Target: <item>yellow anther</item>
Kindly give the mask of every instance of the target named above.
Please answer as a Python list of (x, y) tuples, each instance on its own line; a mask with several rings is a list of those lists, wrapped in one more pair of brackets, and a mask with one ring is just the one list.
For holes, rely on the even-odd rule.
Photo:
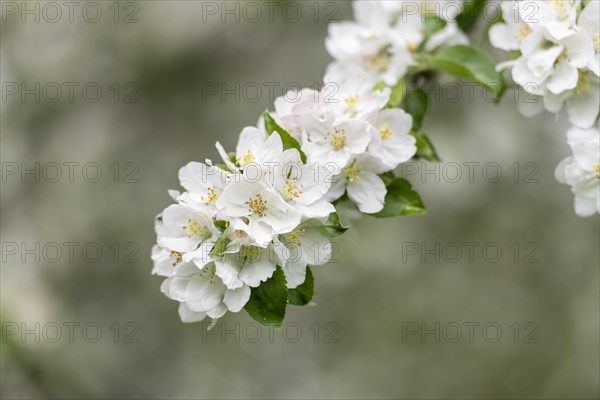
[(516, 34), (516, 37), (519, 42), (523, 41), (532, 31), (531, 27), (528, 25), (524, 24), (522, 25), (521, 25)]
[(349, 112), (351, 113), (355, 113), (356, 107), (358, 105), (359, 101), (359, 96), (353, 95), (346, 97), (345, 102), (346, 104)]
[(297, 198), (303, 193), (300, 189), (304, 186), (298, 185), (295, 183), (291, 181), (286, 181), (284, 190), (280, 193), (284, 199), (284, 200), (289, 201), (293, 199), (293, 198)]
[(361, 170), (353, 163), (350, 167), (346, 168), (343, 172), (345, 177), (351, 182), (357, 182), (360, 180), (360, 176)]
[(267, 201), (263, 199), (262, 198), (260, 194), (257, 194), (254, 199), (250, 198), (245, 204), (248, 205), (248, 209), (252, 214), (256, 214), (260, 217), (264, 217), (266, 214), (267, 209), (268, 211), (267, 205)]
[(178, 266), (176, 265), (182, 262), (182, 253), (180, 253), (175, 251), (171, 251), (170, 253), (170, 257), (175, 259), (172, 264), (173, 268), (174, 267)]
[(211, 186), (213, 187), (209, 187), (207, 192), (207, 196), (202, 196), (202, 201), (203, 201), (205, 205), (209, 205), (213, 203), (217, 200), (218, 197), (216, 191), (216, 186)]
[(563, 19), (563, 20), (568, 18), (569, 16), (569, 10), (573, 5), (574, 4), (573, 0), (550, 0), (549, 2), (550, 6), (556, 10), (558, 12), (559, 18)]
[(210, 231), (207, 227), (200, 225), (197, 220), (192, 219), (188, 219), (187, 225), (182, 228), (188, 232), (189, 239), (195, 236), (199, 237), (203, 240), (209, 239), (212, 235)]
[(345, 133), (344, 129), (336, 128), (335, 129), (333, 134), (328, 134), (330, 142), (334, 149), (337, 151), (341, 150), (345, 145), (346, 144), (346, 140)]
[(237, 160), (240, 165), (247, 165), (254, 162), (255, 161), (255, 157), (249, 149), (247, 152), (247, 153), (237, 157)]
[(393, 134), (387, 123), (380, 128), (380, 138), (383, 140), (388, 140), (392, 138), (393, 136)]
[(287, 244), (288, 248), (293, 249), (295, 249), (299, 247), (302, 243), (301, 235), (305, 233), (307, 229), (301, 228), (296, 228), (295, 230), (287, 234), (283, 235)]

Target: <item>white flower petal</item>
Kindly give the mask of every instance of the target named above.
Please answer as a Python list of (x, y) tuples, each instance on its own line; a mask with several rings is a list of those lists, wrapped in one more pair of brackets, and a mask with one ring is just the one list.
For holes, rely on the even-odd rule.
[(206, 317), (206, 313), (202, 312), (197, 312), (190, 310), (186, 303), (183, 302), (179, 304), (178, 311), (181, 321), (185, 323), (193, 323), (201, 321)]
[(583, 94), (577, 95), (572, 97), (567, 100), (569, 121), (576, 126), (582, 128), (589, 128), (593, 126), (597, 118), (600, 107), (600, 89), (597, 84), (592, 84), (588, 92)]
[(206, 312), (214, 308), (221, 303), (226, 288), (219, 279), (211, 279), (210, 276), (205, 278), (200, 276), (195, 276), (190, 279), (185, 290), (185, 300), (190, 310), (198, 312)]
[(376, 213), (383, 209), (386, 192), (386, 188), (384, 182), (375, 174), (370, 172), (366, 172), (360, 175), (359, 181), (349, 182), (347, 188), (348, 195), (352, 201), (356, 204), (361, 212), (369, 214)]
[(559, 61), (555, 66), (554, 72), (547, 82), (547, 87), (553, 94), (559, 94), (565, 91), (573, 89), (577, 86), (578, 78), (578, 69), (567, 61), (563, 61)]
[(226, 291), (223, 299), (223, 303), (227, 306), (228, 310), (232, 312), (239, 312), (246, 304), (249, 300), (251, 292), (250, 286), (243, 286), (239, 288), (232, 290), (231, 289)]

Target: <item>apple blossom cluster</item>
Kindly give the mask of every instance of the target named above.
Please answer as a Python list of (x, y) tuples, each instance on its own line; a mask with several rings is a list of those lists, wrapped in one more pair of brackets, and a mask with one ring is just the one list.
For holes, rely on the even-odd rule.
[(338, 73), (348, 72), (351, 79), (353, 68), (362, 71), (372, 85), (381, 81), (390, 86), (394, 86), (405, 76), (410, 68), (418, 65), (417, 50), (432, 52), (441, 47), (468, 43), (468, 38), (459, 28), (455, 20), (462, 7), (462, 1), (353, 1), (354, 14), (356, 20), (329, 24), (329, 33), (326, 43), (326, 48), (335, 61), (329, 67), (329, 71), (334, 70)]
[(273, 116), (266, 112), (257, 127), (247, 127), (241, 132), (235, 152), (230, 154), (217, 142), (217, 147), (223, 164), (191, 162), (180, 170), (179, 179), (184, 192), (171, 191), (171, 196), (177, 203), (166, 208), (156, 221), (157, 243), (153, 251), (154, 273), (166, 277), (161, 289), (166, 296), (180, 303), (179, 314), (184, 322), (200, 321), (207, 316), (214, 319), (221, 317), (226, 311), (239, 312), (251, 299), (251, 291), (271, 278), (280, 266), (289, 291), (305, 283), (308, 267), (326, 263), (331, 253), (330, 233), (332, 217), (339, 224), (335, 229), (342, 230), (333, 203), (345, 194), (363, 213), (377, 213), (383, 209), (387, 190), (381, 175), (416, 155), (415, 138), (409, 134), (412, 124), (412, 117), (400, 109), (384, 109), (390, 97), (390, 88), (375, 90), (370, 86), (356, 82), (343, 87), (344, 99), (340, 102), (324, 102), (322, 93), (307, 89), (293, 95), (303, 98), (291, 104), (283, 97), (277, 99)]
[(217, 147), (224, 157), (224, 164), (191, 162), (179, 170), (179, 179), (184, 192), (171, 191), (171, 195), (177, 203), (166, 208), (156, 220), (157, 244), (153, 249), (154, 273), (166, 277), (161, 289), (166, 296), (179, 302), (179, 315), (184, 322), (197, 322), (208, 316), (216, 320), (228, 311), (239, 312), (250, 300), (251, 290), (272, 277), (279, 265), (282, 269), (288, 289), (296, 288), (305, 281), (307, 266), (324, 264), (331, 255), (331, 244), (324, 233), (322, 221), (336, 210), (324, 197), (331, 185), (327, 177), (332, 174), (315, 162), (302, 163), (299, 150), (284, 148), (280, 135), (275, 131), (269, 136), (263, 128), (247, 127), (241, 132), (235, 154), (227, 154), (218, 142)]
[(600, 105), (600, 3), (596, 1), (565, 0), (561, 1), (555, 0), (541, 1), (522, 0), (501, 2), (504, 22), (492, 26), (489, 34), (491, 43), (497, 48), (517, 53), (517, 57), (499, 64), (498, 69), (509, 69), (515, 82), (531, 95), (542, 97), (539, 102), (530, 102), (530, 104), (539, 104), (538, 110), (528, 110), (531, 114), (541, 110), (542, 105), (548, 112), (559, 113), (566, 103), (569, 120), (574, 125), (584, 129), (590, 128), (596, 122)]
[(489, 33), (491, 44), (500, 49), (513, 52), (515, 57), (498, 65), (498, 70), (509, 69), (513, 79), (522, 89), (537, 98), (520, 105), (522, 112), (529, 117), (545, 109), (550, 112), (559, 113), (565, 104), (569, 121), (574, 127), (568, 133), (568, 143), (572, 147), (574, 155), (559, 165), (556, 175), (560, 182), (571, 185), (576, 197), (575, 204), (576, 213), (581, 216), (588, 216), (600, 211), (598, 204), (599, 157), (598, 150), (598, 132), (597, 123), (600, 104), (600, 1), (562, 0), (522, 0), (522, 1), (506, 1), (501, 3), (504, 22), (492, 26)]

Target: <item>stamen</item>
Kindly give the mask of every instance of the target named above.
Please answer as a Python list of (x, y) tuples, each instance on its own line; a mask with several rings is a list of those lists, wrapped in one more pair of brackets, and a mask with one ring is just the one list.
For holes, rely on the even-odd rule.
[(380, 132), (380, 138), (383, 140), (388, 140), (392, 138), (393, 136), (392, 132), (387, 123), (386, 123), (381, 127)]
[(212, 235), (210, 231), (207, 227), (200, 225), (197, 220), (192, 219), (188, 219), (188, 224), (182, 228), (185, 230), (187, 230), (189, 238), (196, 236), (198, 236), (203, 240), (209, 239)]
[(356, 106), (358, 105), (359, 101), (359, 96), (353, 95), (349, 96), (345, 99), (345, 100), (349, 113), (354, 114), (356, 111)]
[(182, 253), (174, 251), (171, 251), (170, 253), (170, 257), (173, 258), (175, 258), (175, 260), (172, 264), (173, 268), (174, 267), (178, 266), (176, 265), (182, 262)]
[(287, 181), (286, 181), (284, 190), (280, 193), (284, 199), (284, 200), (289, 201), (293, 199), (294, 198), (298, 198), (302, 193), (301, 189), (303, 188), (303, 185), (299, 185), (299, 186), (295, 183), (289, 180)]
[(360, 173), (362, 172), (360, 168), (355, 165), (355, 163), (353, 163), (350, 167), (346, 168), (343, 172), (345, 177), (351, 182), (358, 182), (360, 179)]
[(250, 198), (245, 204), (248, 205), (249, 212), (253, 214), (257, 214), (261, 218), (265, 216), (268, 209), (266, 200), (262, 199), (261, 194), (256, 194), (255, 199)]
[(522, 42), (532, 31), (531, 27), (528, 25), (524, 24), (520, 26), (520, 27), (516, 34), (516, 37), (519, 42)]
[(344, 147), (346, 143), (345, 130), (336, 127), (333, 134), (328, 134), (329, 139), (331, 144), (336, 151), (340, 150)]
[(247, 152), (247, 153), (237, 157), (237, 160), (240, 165), (247, 165), (254, 162), (255, 161), (255, 157), (249, 149)]
[(213, 203), (217, 200), (218, 197), (216, 192), (216, 188), (217, 187), (213, 186), (208, 188), (207, 196), (202, 196), (201, 198), (205, 205), (209, 205)]

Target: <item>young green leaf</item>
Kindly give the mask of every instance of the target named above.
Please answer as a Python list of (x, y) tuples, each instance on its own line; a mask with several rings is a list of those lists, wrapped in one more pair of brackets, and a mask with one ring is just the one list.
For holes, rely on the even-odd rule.
[(429, 161), (440, 161), (440, 159), (436, 152), (435, 148), (429, 138), (425, 134), (418, 131), (412, 130), (411, 135), (416, 138), (417, 156)]
[(492, 93), (498, 100), (506, 88), (506, 86), (501, 74), (496, 71), (495, 63), (490, 56), (481, 50), (465, 45), (458, 45), (439, 50), (432, 55), (423, 54), (420, 59), (426, 67), (438, 71), (447, 73), (459, 78), (475, 82), (480, 84)]
[(289, 304), (300, 306), (303, 306), (309, 304), (314, 294), (314, 278), (311, 270), (309, 266), (307, 266), (306, 271), (306, 277), (305, 282), (293, 289), (288, 289), (288, 298)]
[(270, 278), (255, 288), (252, 288), (250, 298), (244, 308), (254, 320), (264, 325), (269, 325), (281, 327), (284, 319), (288, 298), (288, 291), (285, 276), (281, 267), (277, 266), (276, 270)]
[(348, 227), (342, 226), (338, 212), (335, 212), (330, 214), (326, 222), (320, 227), (320, 231), (326, 236), (330, 238), (340, 237), (344, 232), (348, 230)]
[(418, 193), (412, 189), (411, 185), (405, 178), (396, 178), (387, 185), (387, 193), (385, 198), (385, 202), (383, 210), (373, 215), (374, 217), (381, 218), (385, 218), (406, 215), (421, 215), (426, 213), (427, 211)]
[(215, 218), (214, 223), (215, 225), (220, 232), (224, 232), (230, 225), (230, 223), (229, 221), (221, 220), (216, 220)]
[(226, 234), (224, 232), (222, 235), (218, 237), (213, 247), (210, 252), (210, 256), (214, 258), (220, 258), (223, 254), (226, 248), (228, 243), (228, 239)]
[(414, 90), (407, 91), (405, 95), (403, 100), (402, 107), (405, 111), (411, 115), (413, 119), (413, 129), (420, 129), (422, 125), (423, 121), (428, 109), (429, 103), (428, 97), (426, 92), (419, 87), (415, 87)]
[(396, 178), (393, 172), (391, 171), (389, 171), (384, 173), (379, 175), (379, 176), (383, 181), (386, 186), (389, 184)]
[(487, 0), (465, 0), (463, 4), (463, 11), (456, 17), (456, 21), (461, 30), (465, 32), (469, 32), (474, 26), (481, 15), (485, 7)]
[(401, 104), (402, 100), (405, 95), (406, 87), (404, 80), (400, 80), (394, 87), (391, 87), (390, 97), (388, 102), (384, 108), (397, 108)]
[(288, 149), (292, 148), (297, 149), (300, 154), (301, 159), (303, 163), (306, 163), (306, 156), (302, 150), (299, 142), (295, 139), (272, 118), (268, 112), (264, 112), (263, 115), (265, 125), (268, 135), (270, 135), (274, 132), (276, 132), (280, 135), (283, 145), (283, 149)]

